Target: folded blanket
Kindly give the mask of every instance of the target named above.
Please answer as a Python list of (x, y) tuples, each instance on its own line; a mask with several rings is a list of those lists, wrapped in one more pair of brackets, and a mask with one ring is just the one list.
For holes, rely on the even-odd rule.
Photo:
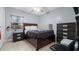
[(62, 44), (66, 46), (68, 46), (73, 40), (68, 39), (64, 39), (61, 41), (61, 45)]

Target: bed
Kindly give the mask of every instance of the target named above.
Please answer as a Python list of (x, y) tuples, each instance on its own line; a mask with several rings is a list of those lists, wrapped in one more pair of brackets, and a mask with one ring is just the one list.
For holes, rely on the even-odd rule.
[[(36, 51), (43, 47), (49, 44), (49, 43), (51, 43), (55, 41), (55, 36), (53, 30), (39, 30), (37, 29), (38, 28), (38, 25), (37, 24), (29, 24), (29, 23), (24, 23), (24, 36), (27, 41), (30, 42), (36, 48)], [(27, 29), (26, 27), (29, 27), (32, 26), (33, 27), (32, 30)], [(35, 28), (34, 28), (35, 27)], [(34, 30), (35, 29), (35, 30)]]

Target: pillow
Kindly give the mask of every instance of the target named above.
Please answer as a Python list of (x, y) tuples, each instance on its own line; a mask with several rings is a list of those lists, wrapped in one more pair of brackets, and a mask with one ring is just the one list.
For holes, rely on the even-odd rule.
[(31, 30), (37, 30), (37, 26), (30, 26)]
[(29, 26), (25, 26), (25, 35), (29, 29), (30, 30), (31, 30)]
[(67, 46), (74, 40), (67, 39), (63, 39), (60, 43), (66, 46)]
[(30, 30), (30, 26), (25, 26), (25, 30)]
[(78, 42), (77, 40), (74, 46), (75, 50), (77, 50), (78, 46)]
[(37, 30), (37, 26), (25, 26), (25, 30)]

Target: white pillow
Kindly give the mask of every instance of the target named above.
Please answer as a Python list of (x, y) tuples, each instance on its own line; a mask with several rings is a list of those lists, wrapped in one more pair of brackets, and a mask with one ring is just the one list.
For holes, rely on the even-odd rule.
[(25, 30), (37, 30), (37, 26), (25, 26)]
[(68, 46), (73, 40), (67, 39), (63, 39), (61, 42), (61, 44)]
[(32, 30), (30, 28), (30, 26), (25, 26), (25, 34), (26, 34), (28, 30)]
[(31, 30), (37, 30), (37, 26), (30, 26)]
[(75, 50), (78, 48), (78, 43), (77, 40), (74, 46)]
[(25, 26), (25, 30), (30, 30), (31, 29), (30, 26)]
[(36, 30), (38, 29), (37, 26), (34, 26), (33, 29)]

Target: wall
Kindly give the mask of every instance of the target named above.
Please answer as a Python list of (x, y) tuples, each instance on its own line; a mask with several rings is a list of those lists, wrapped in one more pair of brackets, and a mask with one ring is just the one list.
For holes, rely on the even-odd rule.
[(0, 49), (6, 40), (5, 39), (5, 8), (0, 7), (0, 22), (1, 30), (0, 28), (1, 32), (1, 36), (0, 45)]
[(38, 24), (38, 28), (42, 30), (49, 30), (49, 25), (47, 24)]
[[(21, 22), (26, 23), (37, 23), (38, 25), (39, 21), (38, 19), (40, 18), (37, 16), (28, 14), (20, 10), (12, 8), (7, 7), (6, 9), (5, 7), (5, 13), (6, 23), (6, 27), (9, 26), (11, 26), (11, 21), (12, 21), (10, 16), (13, 15), (19, 16), (23, 16), (24, 18), (25, 19)], [(12, 33), (12, 31), (6, 31), (6, 39), (8, 39), (13, 36), (11, 35)], [(7, 34), (8, 34), (8, 35), (7, 36)]]
[(57, 23), (61, 23), (72, 22), (76, 22), (75, 18), (75, 14), (73, 8), (69, 7), (60, 7), (62, 8), (58, 8), (54, 10), (50, 13), (43, 16), (42, 16), (41, 20), (41, 24), (53, 24), (53, 28), (55, 32), (56, 35), (56, 29), (57, 25), (56, 27)]

